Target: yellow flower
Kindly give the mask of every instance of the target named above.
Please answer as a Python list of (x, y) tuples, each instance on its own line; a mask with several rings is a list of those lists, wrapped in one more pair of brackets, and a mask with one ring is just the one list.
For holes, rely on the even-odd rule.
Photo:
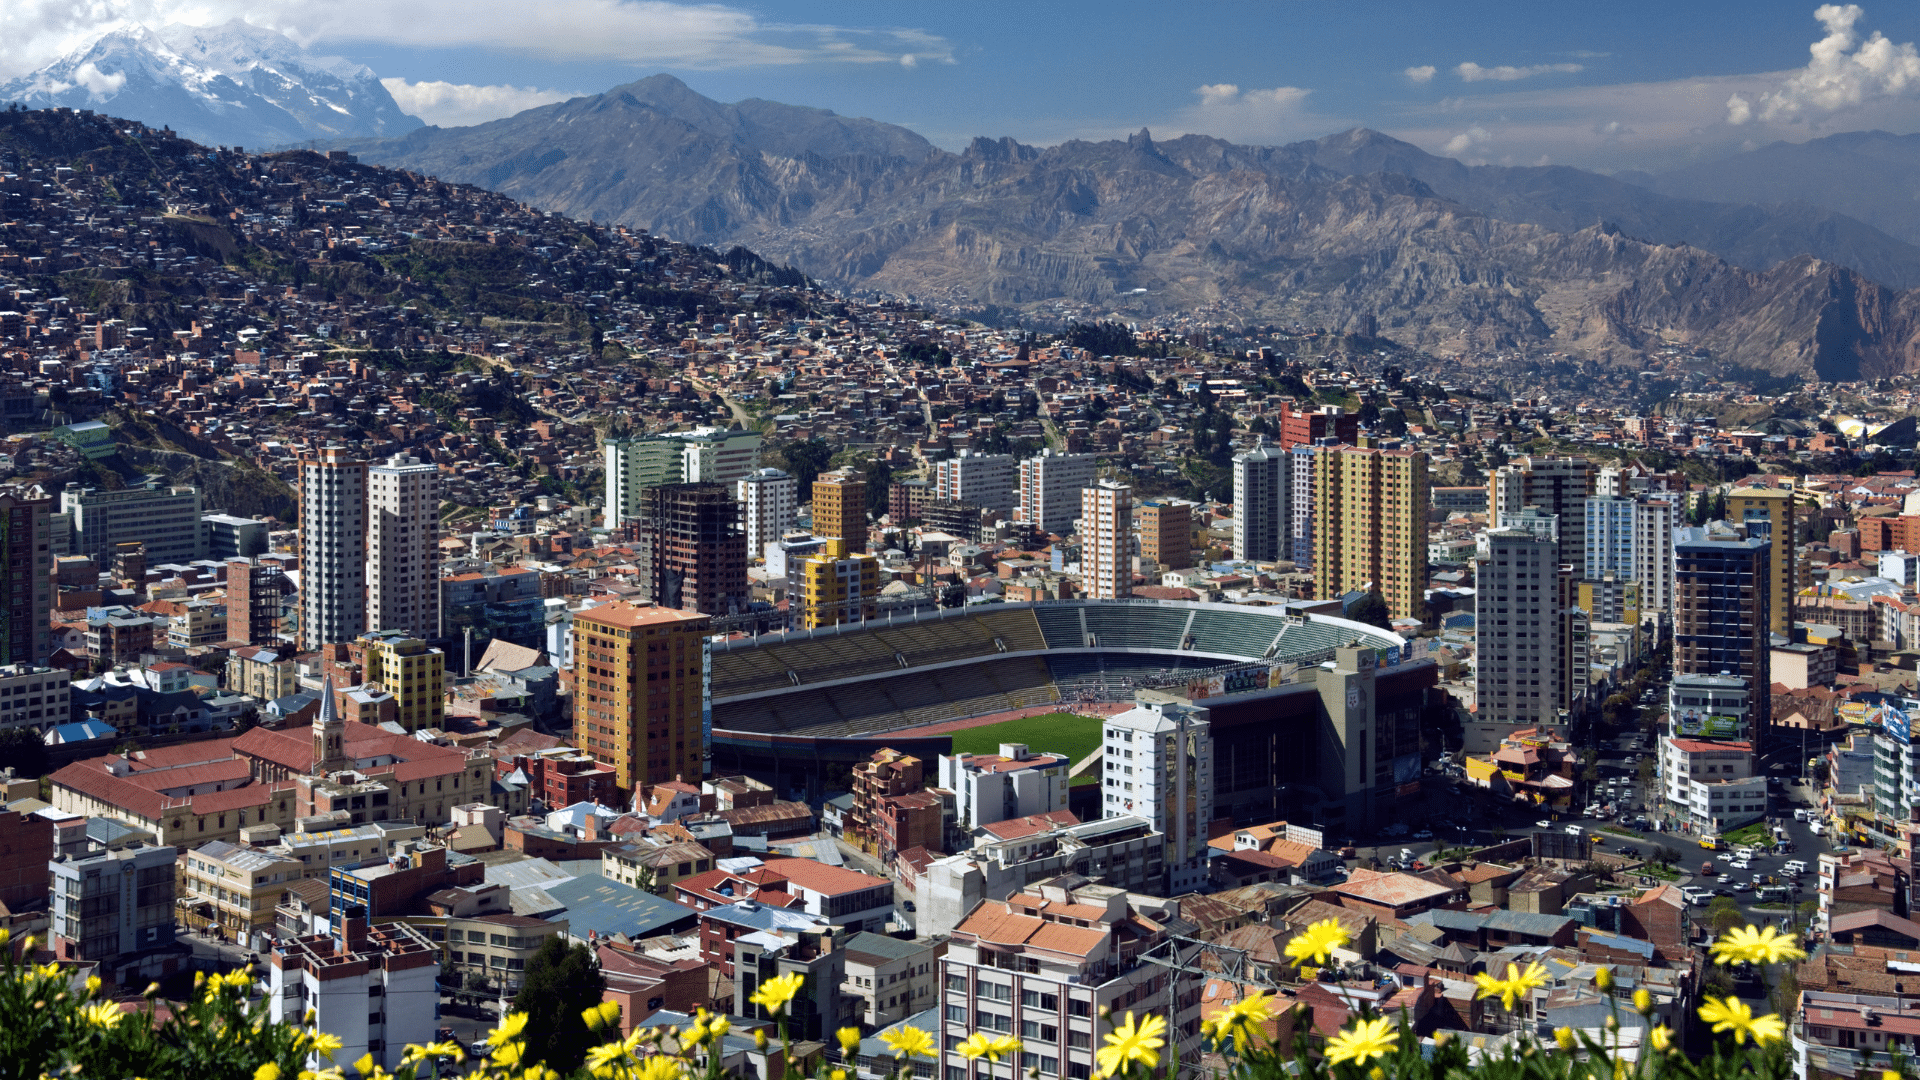
[(253, 1080), (279, 1080), (281, 1070), (277, 1064), (270, 1062), (260, 1066), (254, 1071)]
[(1012, 1060), (1023, 1048), (1023, 1044), (1020, 1039), (1009, 1034), (1005, 1034), (994, 1037), (990, 1044), (989, 1053), (995, 1056), (995, 1060)]
[(1159, 1048), (1165, 1045), (1166, 1019), (1157, 1015), (1150, 1015), (1138, 1021), (1130, 1010), (1125, 1021), (1103, 1037), (1106, 1044), (1095, 1053), (1100, 1068), (1095, 1075), (1111, 1077), (1118, 1074), (1131, 1064), (1140, 1063), (1150, 1068), (1157, 1067), (1160, 1059)]
[(523, 1042), (514, 1041), (501, 1044), (494, 1049), (492, 1056), (494, 1062), (507, 1066), (512, 1066), (521, 1064), (525, 1055), (525, 1046)]
[(768, 1045), (769, 1040), (765, 1028), (755, 1028), (753, 1036), (757, 1051), (765, 1051)]
[(1299, 969), (1299, 977), (1304, 982), (1311, 982), (1317, 980), (1318, 976), (1321, 972), (1320, 968), (1312, 966), (1301, 966)]
[(620, 1016), (620, 1007), (616, 1002), (604, 1001), (598, 1005), (583, 1010), (582, 1017), (590, 1030), (598, 1030), (602, 1027), (617, 1024)]
[(302, 1070), (298, 1075), (298, 1080), (346, 1080), (342, 1069), (336, 1067), (323, 1070)]
[(1610, 989), (1613, 981), (1610, 968), (1603, 966), (1596, 968), (1594, 982), (1599, 989), (1605, 990)]
[(1649, 991), (1643, 988), (1635, 991), (1633, 995), (1633, 1003), (1636, 1011), (1644, 1015), (1650, 1015), (1652, 1011), (1652, 999)]
[(1740, 961), (1758, 964), (1768, 964), (1788, 960), (1806, 959), (1806, 952), (1798, 946), (1795, 934), (1781, 934), (1774, 926), (1759, 928), (1750, 925), (1731, 929), (1714, 942), (1711, 948), (1716, 963), (1725, 964)]
[(1361, 1066), (1373, 1058), (1383, 1058), (1397, 1046), (1398, 1035), (1389, 1019), (1382, 1017), (1370, 1020), (1366, 1019), (1357, 1020), (1352, 1027), (1328, 1041), (1326, 1059), (1331, 1065), (1350, 1061)]
[(857, 1055), (861, 1039), (861, 1033), (858, 1027), (843, 1027), (836, 1032), (836, 1036), (845, 1056), (850, 1059)]
[(363, 1076), (371, 1075), (376, 1067), (371, 1053), (366, 1053), (354, 1063), (355, 1070)]
[(329, 1033), (315, 1032), (310, 1036), (313, 1050), (331, 1063), (333, 1059), (333, 1053), (343, 1047), (343, 1041), (338, 1037)]
[(1271, 994), (1260, 992), (1240, 999), (1210, 1021), (1211, 1030), (1204, 1032), (1212, 1037), (1216, 1050), (1230, 1036), (1234, 1041), (1236, 1052), (1244, 1054), (1250, 1032), (1273, 1015)]
[(1512, 1012), (1519, 997), (1533, 989), (1544, 986), (1547, 980), (1544, 969), (1536, 962), (1531, 962), (1524, 971), (1512, 963), (1508, 963), (1506, 979), (1497, 979), (1485, 973), (1477, 973), (1474, 980), (1479, 987), (1477, 998), (1499, 997), (1507, 1011)]
[(1750, 1034), (1758, 1045), (1766, 1045), (1784, 1039), (1785, 1025), (1778, 1015), (1771, 1014), (1757, 1018), (1753, 1016), (1751, 1008), (1737, 998), (1729, 997), (1719, 999), (1708, 997), (1698, 1013), (1702, 1019), (1713, 1025), (1713, 1033), (1732, 1031), (1738, 1044), (1743, 1044)]
[(498, 1047), (518, 1038), (526, 1027), (528, 1017), (525, 1012), (513, 1012), (504, 1016), (497, 1027), (488, 1034), (487, 1041), (491, 1046)]
[(708, 1023), (711, 1040), (717, 1044), (730, 1029), (731, 1025), (730, 1020), (724, 1016), (715, 1016)]
[(637, 1080), (678, 1080), (685, 1075), (685, 1063), (678, 1058), (656, 1053), (648, 1057), (637, 1072)]
[(1576, 1045), (1576, 1039), (1573, 1030), (1569, 1027), (1562, 1026), (1554, 1030), (1555, 1040), (1563, 1050), (1573, 1050)]
[[(959, 1044), (957, 1049), (960, 1054), (970, 1060), (974, 1060), (992, 1054), (992, 1039), (984, 1032), (976, 1031)], [(996, 1055), (993, 1060), (998, 1060)]]
[(102, 985), (102, 980), (98, 975), (88, 977), (85, 983), (85, 989), (87, 996), (92, 997), (98, 993)]
[(829, 1080), (848, 1080), (848, 1074), (842, 1069), (836, 1068), (829, 1073)]
[(1305, 931), (1288, 942), (1285, 948), (1285, 955), (1298, 967), (1310, 959), (1317, 965), (1325, 965), (1334, 950), (1349, 943), (1350, 937), (1337, 919), (1329, 918), (1311, 924)]
[(796, 971), (788, 974), (764, 980), (759, 989), (750, 996), (750, 1001), (766, 1008), (771, 1013), (776, 1015), (782, 1012), (801, 987), (805, 977)]
[(115, 1028), (124, 1018), (125, 1014), (115, 1001), (100, 1001), (84, 1006), (80, 1011), (82, 1017), (91, 1026), (107, 1029)]
[(1650, 1033), (1650, 1042), (1657, 1051), (1665, 1052), (1670, 1049), (1673, 1033), (1672, 1029), (1663, 1024), (1654, 1027)]
[(586, 1056), (586, 1064), (590, 1070), (597, 1072), (614, 1062), (626, 1058), (629, 1049), (621, 1042), (610, 1042), (590, 1048)]
[(896, 1057), (917, 1056), (933, 1058), (936, 1053), (936, 1044), (932, 1035), (925, 1030), (910, 1026), (903, 1026), (896, 1029), (882, 1032), (880, 1037), (894, 1052)]
[(1881, 1080), (1905, 1080), (1899, 1071), (1889, 1069), (1883, 1071)]

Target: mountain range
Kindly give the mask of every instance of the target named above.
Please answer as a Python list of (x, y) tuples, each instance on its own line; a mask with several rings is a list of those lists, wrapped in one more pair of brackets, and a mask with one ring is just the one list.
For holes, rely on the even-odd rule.
[[(1468, 166), (1366, 128), (1285, 146), (1245, 146), (1198, 134), (1158, 141), (1146, 129), (1127, 139), (1039, 147), (984, 137), (953, 153), (900, 126), (770, 101), (714, 102), (665, 74), (468, 128), (417, 127), (364, 66), (308, 56), (281, 35), (236, 22), (210, 30), (128, 28), (0, 90), (0, 99), (116, 108), (205, 140), (270, 145), (310, 140), (320, 130), (367, 161), (470, 182), (570, 216), (644, 227), (682, 241), (747, 247), (843, 287), (911, 295), (962, 310), (1056, 318), (1062, 310), (1129, 316), (1204, 310), (1210, 318), (1378, 329), (1393, 341), (1440, 352), (1547, 347), (1635, 364), (1663, 343), (1705, 347), (1724, 361), (1772, 371), (1847, 378), (1920, 368), (1920, 248), (1920, 212), (1905, 177), (1920, 160), (1920, 140), (1873, 133), (1770, 148), (1662, 176), (1609, 176), (1566, 167)], [(1837, 181), (1847, 167), (1871, 181), (1850, 187)]]
[(261, 148), (314, 140), (397, 134), (420, 127), (420, 120), (404, 113), (370, 68), (335, 57), (312, 56), (280, 33), (237, 20), (206, 29), (171, 23), (156, 30), (140, 24), (121, 28), (31, 74), (0, 84), (0, 102), (18, 102), (29, 107), (73, 107), (137, 119), (154, 126), (166, 126), (200, 143)]

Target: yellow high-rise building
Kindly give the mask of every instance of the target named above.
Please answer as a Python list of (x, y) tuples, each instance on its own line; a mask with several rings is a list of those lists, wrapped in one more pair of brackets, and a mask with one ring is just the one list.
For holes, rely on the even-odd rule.
[(823, 539), (838, 539), (844, 541), (846, 553), (864, 553), (867, 547), (867, 493), (865, 480), (849, 469), (819, 476), (812, 486), (812, 523), (814, 535)]
[(619, 787), (630, 792), (642, 784), (676, 780), (698, 783), (703, 774), (704, 744), (703, 716), (708, 688), (708, 660), (704, 646), (711, 618), (696, 612), (614, 602), (575, 613), (572, 629), (575, 661), (575, 741), (595, 759), (612, 767)]
[(1314, 568), (1317, 596), (1330, 599), (1356, 589), (1379, 592), (1393, 618), (1420, 617), (1427, 580), (1427, 521), (1429, 502), (1428, 457), (1425, 452), (1334, 446), (1316, 450), (1314, 504)]
[(878, 557), (864, 552), (849, 552), (846, 541), (839, 538), (827, 538), (825, 549), (808, 557), (801, 563), (798, 595), (790, 599), (789, 607), (794, 610), (793, 623), (796, 628), (808, 629), (871, 620), (875, 615), (879, 585)]
[(1739, 488), (1729, 492), (1726, 519), (1733, 524), (1767, 521), (1770, 556), (1770, 585), (1767, 598), (1769, 628), (1773, 633), (1791, 634), (1793, 620), (1793, 598), (1806, 583), (1801, 580), (1795, 542), (1796, 510), (1793, 492), (1784, 489), (1764, 488)]
[(361, 665), (364, 682), (371, 687), (392, 694), (395, 699), (396, 718), (408, 731), (442, 726), (445, 714), (443, 652), (400, 630), (387, 630), (362, 635), (350, 647), (350, 655)]

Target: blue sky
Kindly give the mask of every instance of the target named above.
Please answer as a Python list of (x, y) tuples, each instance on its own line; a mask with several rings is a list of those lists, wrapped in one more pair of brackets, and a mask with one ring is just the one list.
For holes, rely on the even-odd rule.
[(1920, 131), (1920, 6), (1909, 0), (1817, 9), (1813, 2), (1400, 3), (1229, 0), (1215, 3), (1043, 2), (920, 5), (792, 0), (742, 4), (682, 4), (659, 0), (250, 0), (9, 0), (0, 10), (0, 77), (21, 73), (117, 21), (217, 21), (235, 15), (283, 29), (316, 51), (355, 58), (386, 78), (404, 105), (439, 123), (469, 122), (666, 71), (720, 101), (758, 96), (903, 124), (952, 149), (978, 134), (1032, 142), (1114, 137), (1147, 126), (1160, 136), (1197, 130), (1242, 142), (1277, 143), (1367, 125), (1466, 160), (1528, 164), (1543, 161), (1604, 169), (1656, 168), (1746, 145), (1868, 127)]

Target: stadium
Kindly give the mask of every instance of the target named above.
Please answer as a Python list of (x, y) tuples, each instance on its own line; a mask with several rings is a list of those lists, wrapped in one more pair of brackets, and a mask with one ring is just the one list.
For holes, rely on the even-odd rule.
[(1281, 800), (1275, 787), (1310, 782), (1321, 798), (1328, 794), (1326, 751), (1344, 754), (1311, 679), (1299, 680), (1294, 673), (1333, 659), (1338, 648), (1359, 645), (1371, 654), (1379, 713), (1399, 716), (1407, 732), (1393, 739), (1383, 730), (1377, 752), (1387, 788), (1409, 772), (1417, 779), (1419, 729), (1436, 681), (1430, 661), (1413, 662), (1410, 641), (1369, 624), (1275, 607), (1142, 599), (1054, 601), (981, 605), (811, 631), (713, 641), (710, 671), (712, 769), (775, 776), (777, 788), (820, 798), (822, 774), (845, 768), (887, 745), (926, 758), (951, 752), (951, 737), (917, 733), (928, 725), (1031, 707), (1132, 699), (1142, 689), (1205, 702), (1215, 715), (1217, 793), (1255, 816)]

